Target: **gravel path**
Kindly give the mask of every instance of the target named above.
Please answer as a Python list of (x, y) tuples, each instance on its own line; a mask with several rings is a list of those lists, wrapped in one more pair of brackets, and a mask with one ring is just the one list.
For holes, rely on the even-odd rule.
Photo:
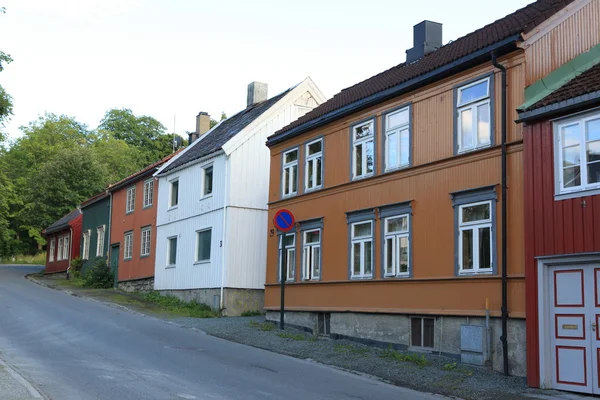
[(207, 319), (179, 318), (172, 322), (185, 327), (199, 329), (211, 335), (303, 359), (309, 359), (322, 363), (379, 377), (397, 385), (421, 391), (436, 393), (458, 398), (483, 400), (490, 399), (502, 399), (511, 400), (533, 398), (527, 395), (549, 394), (548, 392), (528, 388), (524, 378), (507, 377), (484, 368), (463, 365), (452, 359), (435, 355), (404, 352), (374, 348), (347, 340), (334, 340), (323, 337), (316, 337), (306, 333), (289, 328), (283, 332), (273, 324), (264, 321), (264, 317), (228, 317), (230, 318)]

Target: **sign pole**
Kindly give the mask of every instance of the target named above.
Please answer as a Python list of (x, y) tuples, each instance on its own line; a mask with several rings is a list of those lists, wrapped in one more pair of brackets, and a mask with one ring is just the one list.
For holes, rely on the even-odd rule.
[(281, 302), (280, 307), (280, 329), (284, 331), (284, 315), (285, 293), (285, 283), (287, 276), (286, 272), (287, 266), (287, 257), (286, 240), (287, 234), (283, 232), (282, 239), (282, 251), (283, 253), (281, 259), (282, 263), (281, 268), (281, 274), (280, 278), (281, 288), (281, 293), (280, 298)]

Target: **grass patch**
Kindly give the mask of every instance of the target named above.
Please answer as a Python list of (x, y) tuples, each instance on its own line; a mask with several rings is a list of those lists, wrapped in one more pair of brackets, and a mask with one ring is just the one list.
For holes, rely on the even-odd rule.
[(79, 276), (76, 277), (72, 276), (69, 280), (63, 279), (56, 279), (56, 284), (62, 286), (74, 287), (83, 288), (85, 283), (84, 279)]
[(158, 291), (153, 291), (142, 295), (143, 300), (158, 305), (163, 309), (171, 313), (179, 316), (199, 318), (209, 318), (218, 317), (219, 315), (216, 311), (212, 310), (210, 306), (194, 301), (187, 303), (173, 296), (167, 295), (161, 295)]
[(23, 255), (21, 254), (12, 256), (0, 257), (0, 264), (16, 264), (39, 265), (45, 265), (46, 261), (46, 252), (42, 252), (35, 255)]
[(281, 332), (276, 335), (282, 338), (290, 339), (298, 341), (302, 341), (306, 339), (305, 338), (304, 335), (300, 334), (293, 334), (285, 332)]
[(261, 316), (262, 314), (262, 312), (258, 310), (251, 310), (253, 311), (248, 310), (241, 313), (241, 316), (244, 317)]
[(351, 353), (356, 354), (363, 355), (367, 354), (370, 350), (368, 348), (358, 347), (348, 344), (337, 344), (333, 347), (336, 352), (345, 353)]
[(264, 322), (260, 323), (255, 321), (250, 321), (249, 324), (251, 327), (259, 329), (263, 331), (271, 331), (275, 329), (275, 325), (273, 323), (269, 322)]
[(414, 364), (420, 368), (424, 368), (428, 364), (427, 360), (424, 355), (419, 355), (414, 353), (404, 352), (399, 352), (391, 348), (384, 350), (379, 357), (395, 361), (405, 362), (409, 362)]

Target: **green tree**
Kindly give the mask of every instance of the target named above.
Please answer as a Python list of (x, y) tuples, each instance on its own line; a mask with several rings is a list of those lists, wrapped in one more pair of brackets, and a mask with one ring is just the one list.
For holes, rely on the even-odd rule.
[[(0, 84), (0, 142), (4, 141), (5, 136), (1, 129), (5, 127), (5, 123), (9, 120), (13, 110), (13, 103), (12, 98)], [(0, 72), (2, 72), (4, 68), (4, 64), (8, 64), (13, 61), (10, 55), (0, 51)], [(0, 14), (5, 13), (5, 8), (0, 6)]]
[(128, 145), (125, 141), (121, 140), (115, 139), (110, 132), (100, 132), (97, 139), (92, 143), (90, 147), (97, 157), (100, 163), (104, 166), (107, 173), (105, 180), (108, 184), (116, 182), (128, 176), (144, 167), (142, 151), (137, 147)]
[(210, 127), (211, 129), (215, 126), (221, 121), (223, 121), (226, 119), (227, 119), (226, 113), (223, 111), (222, 110), (220, 121), (218, 121), (214, 119), (211, 118), (210, 121)]

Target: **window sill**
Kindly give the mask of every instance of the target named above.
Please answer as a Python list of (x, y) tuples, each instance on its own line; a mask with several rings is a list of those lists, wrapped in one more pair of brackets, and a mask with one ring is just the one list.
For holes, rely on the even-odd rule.
[(124, 258), (123, 262), (124, 260), (124, 262), (128, 262), (132, 261), (133, 258), (131, 257), (129, 258)]
[(404, 274), (402, 275), (386, 275), (385, 274), (384, 279), (406, 279), (410, 278), (410, 274)]
[(200, 200), (203, 200), (208, 199), (213, 197), (213, 196), (212, 192), (211, 194), (201, 196)]
[(487, 275), (492, 275), (494, 274), (493, 270), (482, 270), (478, 271), (459, 271), (458, 276), (468, 276)]
[(167, 211), (170, 211), (178, 208), (178, 205), (173, 206), (169, 207)]
[(150, 257), (150, 254), (143, 254), (145, 255), (140, 255), (140, 259), (146, 258)]
[(211, 260), (204, 260), (202, 261), (196, 261), (192, 264), (195, 265), (210, 264), (211, 262)]
[(292, 193), (287, 195), (283, 195), (281, 198), (282, 200), (294, 197), (298, 195), (298, 193), (296, 192), (294, 193)]
[(371, 173), (371, 174), (359, 176), (353, 177), (352, 179), (353, 183), (355, 181), (359, 181), (365, 179), (370, 178), (375, 176), (375, 173)]
[(351, 276), (351, 280), (358, 280), (356, 281), (365, 280), (372, 280), (373, 278), (373, 276), (371, 275), (367, 275), (363, 276)]
[(554, 200), (557, 201), (569, 199), (589, 196), (596, 195), (600, 195), (600, 187), (594, 187), (596, 188), (583, 189), (569, 192), (557, 193), (554, 196)]
[(304, 193), (309, 193), (324, 189), (322, 185), (317, 187), (311, 188), (306, 188), (304, 189)]
[(130, 210), (132, 211), (126, 211), (126, 215), (133, 214), (135, 210)]
[(410, 164), (406, 164), (397, 167), (391, 168), (386, 168), (384, 171), (384, 173), (390, 173), (398, 171), (412, 167), (411, 166)]
[(455, 155), (459, 155), (468, 153), (484, 149), (492, 147), (492, 145), (491, 143), (487, 143), (489, 144), (482, 145), (475, 147), (467, 149), (462, 150), (458, 150)]
[(144, 204), (143, 209), (147, 209), (152, 207), (154, 205), (152, 204), (147, 204), (149, 205), (145, 205)]
[(167, 269), (172, 269), (176, 268), (176, 265), (168, 265), (164, 268)]

